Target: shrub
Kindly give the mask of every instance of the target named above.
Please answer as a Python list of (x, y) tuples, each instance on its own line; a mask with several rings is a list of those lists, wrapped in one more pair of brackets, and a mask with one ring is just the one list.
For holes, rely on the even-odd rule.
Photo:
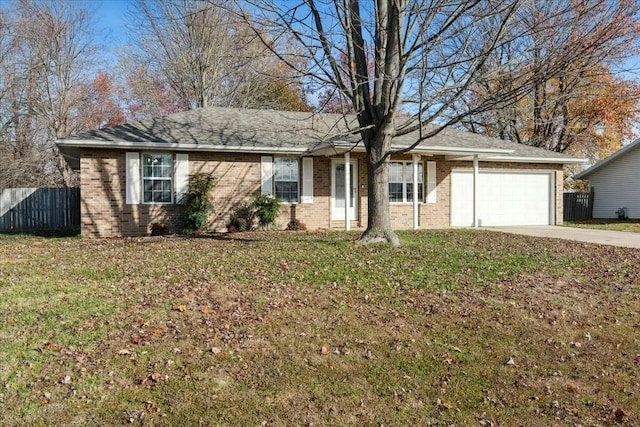
[(151, 226), (151, 235), (154, 236), (159, 236), (168, 234), (168, 228), (166, 225), (158, 223), (153, 223)]
[(246, 205), (242, 205), (233, 212), (227, 225), (227, 230), (230, 232), (240, 232), (249, 231), (253, 229), (254, 225), (254, 220), (255, 216), (253, 210), (250, 206)]
[(215, 183), (215, 178), (210, 174), (197, 174), (190, 177), (189, 182), (189, 187), (182, 201), (184, 205), (184, 230), (187, 234), (191, 234), (200, 231), (206, 227), (208, 216), (213, 210), (213, 206), (209, 198), (209, 194), (214, 187)]
[(291, 219), (287, 225), (287, 230), (294, 231), (303, 231), (307, 229), (306, 224), (302, 222), (297, 219)]
[(270, 227), (275, 225), (278, 213), (280, 209), (280, 199), (267, 195), (256, 195), (251, 204), (257, 218), (260, 226), (265, 227)]

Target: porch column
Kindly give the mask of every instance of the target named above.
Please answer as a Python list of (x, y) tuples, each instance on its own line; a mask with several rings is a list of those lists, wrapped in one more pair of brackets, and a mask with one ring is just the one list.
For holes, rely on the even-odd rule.
[(418, 163), (421, 156), (417, 154), (413, 154), (412, 157), (413, 179), (412, 186), (413, 184), (413, 228), (418, 230), (419, 224), (418, 198)]
[(479, 171), (478, 158), (477, 154), (473, 156), (473, 225), (476, 229), (478, 226), (478, 177)]
[(345, 171), (344, 175), (345, 181), (345, 230), (348, 231), (350, 230), (350, 202), (351, 198), (350, 177), (350, 154), (348, 151), (344, 153)]

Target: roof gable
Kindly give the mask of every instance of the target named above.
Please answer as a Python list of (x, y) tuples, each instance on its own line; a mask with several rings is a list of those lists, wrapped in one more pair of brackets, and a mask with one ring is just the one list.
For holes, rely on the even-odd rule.
[(576, 175), (573, 179), (585, 179), (600, 169), (609, 165), (615, 160), (640, 147), (640, 137), (629, 144), (625, 146), (608, 157), (598, 162), (584, 171)]

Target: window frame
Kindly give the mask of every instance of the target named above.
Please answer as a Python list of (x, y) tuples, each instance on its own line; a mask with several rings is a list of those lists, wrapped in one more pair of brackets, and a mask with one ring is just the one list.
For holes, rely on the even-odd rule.
[[(273, 196), (279, 199), (282, 204), (287, 204), (292, 205), (301, 203), (301, 177), (302, 173), (301, 168), (301, 160), (299, 157), (281, 156), (273, 156)], [(297, 167), (296, 168), (297, 180), (288, 180), (278, 179), (277, 174), (278, 171), (277, 162), (285, 160), (295, 161)], [(296, 182), (296, 200), (294, 201), (285, 200), (277, 194), (277, 182), (289, 183)]]
[[(175, 181), (175, 157), (173, 152), (141, 152), (141, 200), (142, 204), (151, 205), (169, 205), (174, 203), (175, 199), (174, 189)], [(146, 167), (145, 158), (147, 156), (168, 156), (170, 159), (170, 176), (168, 177), (160, 176), (162, 177), (146, 176), (145, 171), (145, 165)], [(156, 182), (156, 181), (163, 182), (170, 181), (170, 200), (157, 202), (153, 200), (153, 189), (151, 190), (151, 201), (145, 201), (145, 181)], [(162, 192), (165, 192), (163, 188)]]
[[(412, 204), (414, 200), (408, 200), (408, 190), (410, 185), (412, 189), (413, 181), (407, 179), (408, 174), (407, 170), (413, 167), (413, 161), (409, 160), (390, 160), (389, 169), (393, 163), (402, 165), (402, 181), (391, 181), (391, 171), (390, 169), (388, 185), (389, 189), (389, 203), (394, 205), (405, 204)], [(418, 161), (419, 169), (423, 169), (418, 181), (418, 189), (422, 184), (422, 197), (418, 199), (418, 203), (425, 203), (425, 182), (424, 178), (425, 170), (423, 161)], [(390, 188), (391, 184), (402, 184), (402, 201), (395, 201), (391, 200), (391, 193)]]

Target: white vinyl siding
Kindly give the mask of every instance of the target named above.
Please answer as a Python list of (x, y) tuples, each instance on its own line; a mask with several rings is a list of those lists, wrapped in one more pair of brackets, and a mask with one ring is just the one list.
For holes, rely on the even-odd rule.
[(623, 207), (627, 207), (627, 217), (640, 220), (640, 145), (618, 157), (594, 172), (587, 178), (594, 193), (594, 199), (593, 218), (617, 218), (616, 210)]
[(125, 157), (126, 169), (126, 204), (139, 204), (140, 202), (141, 183), (140, 178), (140, 153), (136, 152), (127, 152)]

